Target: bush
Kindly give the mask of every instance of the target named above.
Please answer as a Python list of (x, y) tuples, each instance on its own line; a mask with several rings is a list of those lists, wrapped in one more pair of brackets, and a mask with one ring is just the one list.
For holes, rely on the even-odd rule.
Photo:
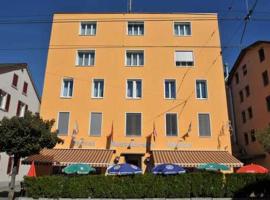
[(257, 197), (270, 197), (270, 175), (238, 174), (227, 174), (207, 173), (191, 173), (172, 176), (157, 176), (150, 174), (120, 177), (116, 176), (93, 175), (85, 176), (52, 176), (32, 178), (26, 177), (25, 182), (26, 193), (28, 197), (39, 198), (37, 197), (52, 198), (89, 198), (87, 197), (96, 198), (172, 198), (205, 197), (249, 197), (251, 194)]

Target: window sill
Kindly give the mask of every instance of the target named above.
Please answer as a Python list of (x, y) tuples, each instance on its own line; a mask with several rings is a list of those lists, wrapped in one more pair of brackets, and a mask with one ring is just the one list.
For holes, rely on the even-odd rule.
[(192, 37), (192, 34), (188, 35), (180, 35), (174, 34), (175, 37)]
[(176, 98), (163, 98), (166, 100), (176, 100)]
[(96, 65), (75, 65), (75, 67), (87, 68), (88, 67), (94, 67)]
[(142, 98), (143, 97), (138, 98), (126, 97), (127, 100), (141, 100)]
[(187, 66), (175, 65), (176, 68), (195, 68), (194, 64), (193, 66)]
[(208, 98), (196, 98), (197, 100), (204, 101), (208, 100)]
[(140, 135), (125, 135), (125, 137), (132, 138), (133, 137), (138, 138), (142, 136)]
[(96, 34), (88, 34), (90, 35), (86, 34), (79, 34), (79, 36), (96, 36)]
[(12, 87), (13, 88), (17, 90), (18, 90), (17, 86), (13, 85), (11, 85)]
[(104, 99), (104, 97), (91, 97), (91, 99)]
[(211, 136), (199, 136), (199, 138), (206, 139), (211, 139)]
[(0, 108), (1, 111), (6, 112), (7, 112), (7, 110), (2, 108)]
[(127, 36), (136, 36), (134, 37), (138, 36), (139, 37), (144, 36), (144, 34), (140, 35), (137, 35), (127, 34)]
[(60, 96), (61, 99), (72, 99), (72, 95), (71, 97)]
[(22, 96), (23, 95), (27, 97), (27, 93), (22, 92)]
[(144, 67), (144, 65), (125, 65), (125, 67)]

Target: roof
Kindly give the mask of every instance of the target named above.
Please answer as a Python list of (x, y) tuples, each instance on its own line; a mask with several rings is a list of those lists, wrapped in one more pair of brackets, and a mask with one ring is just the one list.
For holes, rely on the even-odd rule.
[(90, 164), (95, 167), (106, 167), (110, 164), (112, 156), (114, 152), (114, 150), (99, 149), (44, 149), (38, 154), (30, 156), (23, 161), (23, 163), (28, 164), (32, 163), (33, 161), (36, 163), (44, 163), (56, 165), (66, 165), (76, 163), (81, 163)]
[[(0, 63), (0, 70), (1, 68), (10, 69), (11, 71), (21, 69), (26, 69), (27, 72), (29, 76), (30, 80), (32, 84), (37, 97), (39, 101), (40, 102), (41, 102), (40, 97), (38, 93), (35, 85), (30, 71), (27, 63)], [(1, 74), (1, 70), (0, 72)]]
[(217, 151), (190, 150), (189, 151), (185, 150), (154, 150), (152, 151), (153, 155), (154, 163), (156, 165), (164, 163), (171, 163), (180, 165), (184, 167), (196, 167), (200, 165), (200, 164), (209, 163), (217, 163), (226, 165), (232, 167), (239, 167), (243, 165), (243, 164), (229, 153), (230, 152), (225, 151), (221, 151), (215, 150)]
[(228, 84), (230, 84), (234, 75), (235, 71), (237, 70), (239, 65), (242, 60), (242, 59), (246, 54), (249, 50), (254, 48), (261, 44), (270, 44), (270, 41), (257, 41), (255, 42), (243, 49), (241, 51), (239, 55), (230, 72), (228, 79)]
[(130, 15), (135, 14), (165, 14), (163, 15), (172, 14), (180, 14), (197, 15), (217, 15), (217, 13), (216, 12), (208, 13), (204, 13), (188, 12), (56, 12), (53, 14), (126, 14)]

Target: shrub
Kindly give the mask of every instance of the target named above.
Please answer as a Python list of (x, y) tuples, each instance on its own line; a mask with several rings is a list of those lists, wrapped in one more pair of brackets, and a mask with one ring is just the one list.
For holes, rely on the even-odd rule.
[(54, 198), (62, 197), (67, 198), (144, 198), (177, 198), (200, 197), (248, 197), (252, 194), (256, 197), (270, 197), (270, 175), (236, 174), (225, 174), (209, 173), (204, 172), (202, 173), (191, 173), (172, 176), (157, 176), (150, 174), (120, 177), (116, 176), (93, 175), (85, 176), (52, 176), (32, 178), (26, 177), (25, 180), (26, 193), (28, 197), (39, 198), (37, 197)]

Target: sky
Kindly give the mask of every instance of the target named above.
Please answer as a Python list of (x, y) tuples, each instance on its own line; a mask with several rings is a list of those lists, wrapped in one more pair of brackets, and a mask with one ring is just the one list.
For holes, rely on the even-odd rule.
[[(0, 5), (0, 63), (28, 63), (35, 84), (40, 95), (42, 95), (44, 76), (46, 65), (51, 26), (50, 22), (54, 13), (59, 12), (120, 12), (127, 12), (127, 0), (1, 0)], [(132, 0), (132, 12), (159, 12), (163, 13), (174, 12), (214, 12), (218, 13), (219, 19), (219, 25), (222, 47), (229, 47), (222, 50), (223, 60), (230, 68), (233, 65), (241, 49), (258, 40), (270, 40), (270, 0), (258, 0), (252, 16), (247, 26), (242, 42), (240, 42), (244, 26), (244, 18), (247, 14), (247, 6), (250, 10), (257, 0)], [(32, 23), (39, 20), (47, 21), (47, 23)]]

